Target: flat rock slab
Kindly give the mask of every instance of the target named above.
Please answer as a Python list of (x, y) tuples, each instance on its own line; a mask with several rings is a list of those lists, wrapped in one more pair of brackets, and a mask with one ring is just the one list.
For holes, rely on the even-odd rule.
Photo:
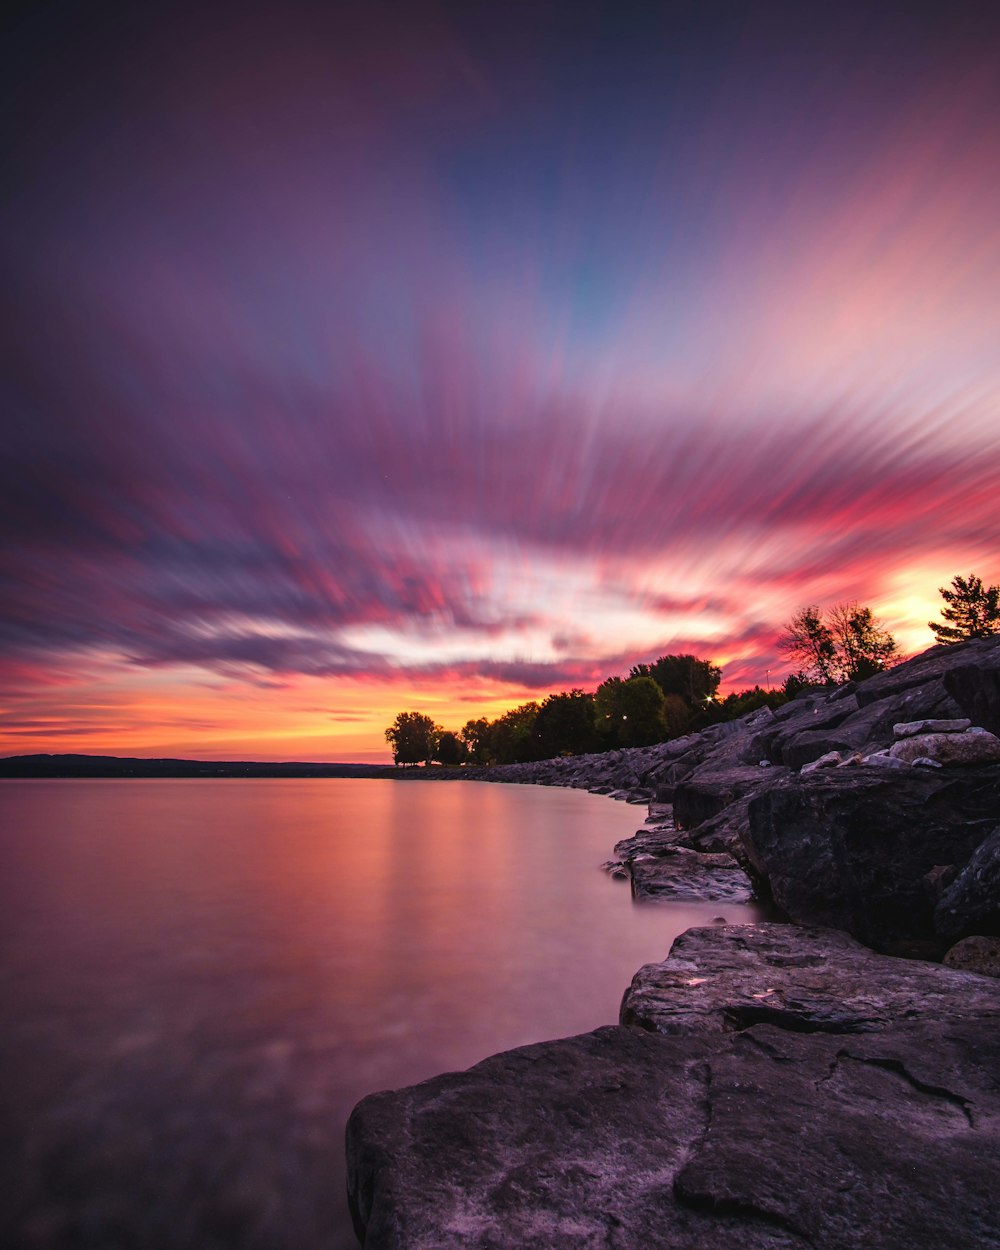
[[(683, 1247), (687, 1250), (835, 1250), (961, 1247), (968, 1250), (1000, 1248), (1000, 1188), (996, 1183), (1000, 1143), (1000, 983), (974, 974), (876, 956), (842, 934), (770, 925), (694, 929), (675, 943), (669, 982), (660, 982), (661, 1002), (646, 1011), (645, 1029), (621, 1026), (499, 1054), (468, 1070), (362, 1100), (349, 1120), (347, 1138), (350, 1201), (365, 1250), (629, 1250)], [(654, 1032), (670, 989), (681, 1006), (669, 1016), (670, 1033)], [(756, 1019), (752, 1005), (769, 999), (771, 1014)]]
[(370, 1096), (357, 1106), (348, 1126), (349, 1188), (358, 1231), (366, 1250), (592, 1250), (683, 1247), (687, 1250), (836, 1250), (962, 1247), (966, 1250), (1000, 1246), (996, 1161), (1000, 1154), (1000, 1099), (995, 1082), (1000, 1046), (994, 1023), (968, 1022), (959, 1035), (937, 1024), (922, 1021), (873, 1035), (798, 1034), (760, 1024), (738, 1035), (664, 1036), (618, 1027), (500, 1054), (463, 1073), (447, 1075), (404, 1090)]
[(691, 928), (677, 938), (666, 961), (644, 966), (636, 974), (622, 1001), (620, 1022), (661, 1033), (732, 1032), (757, 1023), (771, 1023), (795, 1032), (867, 1033), (882, 1030), (901, 1020), (953, 1021), (992, 1020), (1000, 1033), (1000, 982), (933, 963), (879, 956), (841, 931), (778, 924)]
[(629, 862), (633, 896), (639, 900), (690, 901), (746, 903), (753, 897), (753, 888), (749, 877), (729, 854), (706, 854), (677, 846), (668, 853), (652, 856), (638, 856)]

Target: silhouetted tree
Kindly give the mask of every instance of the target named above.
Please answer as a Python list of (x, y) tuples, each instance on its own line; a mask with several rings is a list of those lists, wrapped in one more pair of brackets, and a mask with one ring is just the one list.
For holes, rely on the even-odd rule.
[(833, 683), (837, 658), (836, 647), (832, 631), (824, 621), (818, 605), (809, 605), (798, 612), (785, 627), (785, 633), (778, 642), (784, 653), (802, 665), (801, 674), (804, 680), (820, 684)]
[(575, 689), (569, 692), (550, 695), (541, 703), (535, 723), (535, 732), (541, 758), (552, 758), (563, 754), (576, 755), (598, 750), (598, 739), (595, 725), (594, 696), (579, 689)]
[(595, 717), (598, 731), (605, 739), (605, 745), (632, 746), (648, 745), (663, 740), (666, 730), (663, 718), (664, 695), (656, 681), (650, 677), (642, 675), (625, 680), (614, 676), (600, 685), (594, 696)]
[(477, 764), (488, 764), (494, 762), (492, 747), (492, 724), (484, 717), (474, 720), (470, 719), (462, 729), (460, 735), (467, 748), (469, 754)]
[(496, 764), (533, 761), (542, 758), (535, 732), (535, 723), (539, 710), (538, 704), (532, 701), (510, 710), (492, 723), (490, 735), (491, 750)]
[(433, 758), (441, 764), (451, 766), (462, 764), (467, 756), (467, 749), (464, 743), (458, 735), (450, 731), (443, 731), (438, 734)]
[(682, 736), (686, 732), (691, 720), (691, 709), (686, 701), (676, 694), (665, 695), (662, 715), (667, 739)]
[(853, 603), (834, 606), (829, 615), (832, 631), (844, 680), (862, 680), (888, 668), (896, 657), (897, 645), (894, 638), (874, 616), (870, 608)]
[(385, 738), (392, 748), (394, 763), (403, 765), (427, 762), (433, 757), (439, 730), (430, 717), (417, 712), (404, 712), (398, 714), (393, 723), (385, 732)]
[(894, 638), (874, 616), (870, 608), (853, 603), (835, 605), (824, 619), (818, 606), (811, 605), (801, 610), (788, 624), (779, 644), (784, 652), (804, 666), (792, 679), (793, 683), (832, 684), (863, 679), (887, 668), (896, 656), (897, 648)]
[(629, 678), (650, 677), (655, 681), (665, 696), (673, 694), (683, 699), (689, 708), (695, 708), (716, 696), (723, 671), (709, 662), (688, 654), (662, 656), (652, 663), (635, 665), (630, 671)]
[(978, 576), (970, 574), (968, 578), (954, 577), (951, 583), (952, 589), (938, 588), (947, 605), (940, 612), (946, 623), (927, 622), (938, 643), (955, 643), (969, 639), (987, 637), (1000, 631), (1000, 586), (986, 586)]

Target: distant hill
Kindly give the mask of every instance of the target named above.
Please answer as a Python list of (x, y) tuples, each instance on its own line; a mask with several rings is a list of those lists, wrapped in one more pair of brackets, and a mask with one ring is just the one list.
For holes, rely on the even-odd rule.
[(244, 761), (209, 761), (178, 759), (155, 759), (74, 754), (35, 754), (0, 758), (0, 778), (210, 778), (231, 777), (254, 778), (369, 777), (392, 776), (395, 770), (391, 765), (372, 765), (349, 763), (274, 762)]

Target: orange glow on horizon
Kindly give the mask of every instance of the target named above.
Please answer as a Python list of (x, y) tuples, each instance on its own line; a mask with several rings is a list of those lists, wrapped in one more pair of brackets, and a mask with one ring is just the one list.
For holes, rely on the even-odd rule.
[[(122, 666), (108, 656), (80, 670), (24, 670), (8, 681), (0, 755), (77, 753), (128, 756), (323, 762), (392, 763), (383, 732), (399, 711), (414, 710), (429, 715), (444, 728), (458, 731), (469, 719), (495, 719), (514, 706), (574, 687), (592, 691), (607, 676), (625, 675), (632, 663), (656, 657), (653, 653), (594, 663), (592, 680), (561, 681), (539, 689), (476, 676), (452, 675), (341, 678), (295, 676), (255, 681), (223, 678), (192, 668), (156, 669)], [(865, 599), (896, 637), (902, 656), (916, 654), (934, 644), (927, 622), (938, 618), (941, 602), (936, 588), (949, 582), (956, 560), (938, 557), (885, 577), (879, 596)], [(723, 667), (722, 695), (755, 685), (779, 687), (790, 667), (775, 645), (782, 626), (775, 624), (733, 642), (698, 642), (693, 635), (665, 643), (655, 654), (692, 653)], [(817, 596), (799, 595), (789, 599), (782, 619)]]

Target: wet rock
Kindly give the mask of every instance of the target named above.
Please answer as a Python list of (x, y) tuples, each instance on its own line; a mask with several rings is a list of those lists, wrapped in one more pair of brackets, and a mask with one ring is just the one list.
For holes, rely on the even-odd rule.
[(939, 936), (950, 941), (969, 935), (1000, 935), (1000, 828), (997, 829), (981, 843), (951, 885), (946, 889), (935, 907), (934, 926)]
[(1000, 1025), (1000, 987), (986, 986), (934, 963), (880, 956), (838, 930), (771, 924), (689, 929), (675, 940), (667, 960), (645, 966), (636, 973), (621, 1005), (620, 1022), (660, 1033), (731, 1032), (764, 1022), (796, 1032), (866, 1033), (892, 1027), (899, 1019), (950, 1022), (988, 1018)]
[(895, 743), (890, 750), (890, 756), (910, 762), (927, 759), (945, 766), (967, 766), (1000, 762), (1000, 739), (988, 732), (971, 730), (963, 733), (950, 732), (918, 734), (906, 737)]
[(1000, 937), (977, 935), (973, 935), (960, 941), (948, 951), (944, 958), (944, 964), (949, 967), (995, 978), (1000, 978)]
[(880, 769), (839, 769), (791, 779), (750, 799), (744, 842), (747, 858), (758, 877), (768, 882), (775, 902), (794, 921), (843, 929), (875, 949), (918, 949), (941, 954), (923, 879), (939, 863), (963, 866), (995, 827), (1000, 804), (1000, 766), (973, 769), (884, 772)]
[(669, 822), (659, 828), (642, 830), (614, 845), (615, 859), (603, 866), (612, 876), (628, 878), (631, 882), (633, 896), (640, 899), (668, 901), (689, 900), (748, 902), (752, 895), (752, 884), (733, 857), (725, 850), (715, 853), (699, 851), (687, 845), (687, 834)]

